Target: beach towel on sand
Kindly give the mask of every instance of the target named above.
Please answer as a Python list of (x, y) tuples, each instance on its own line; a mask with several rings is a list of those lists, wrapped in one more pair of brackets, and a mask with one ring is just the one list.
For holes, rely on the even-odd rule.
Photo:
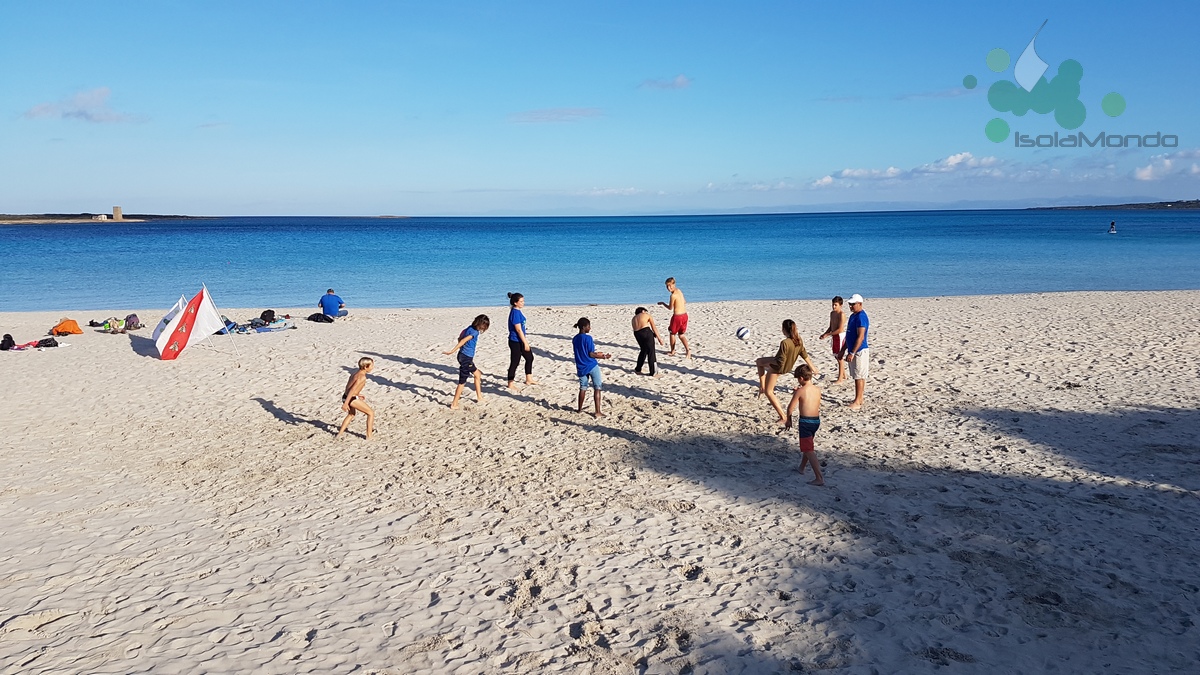
[(77, 322), (68, 318), (64, 318), (49, 331), (49, 335), (59, 336), (83, 333)]

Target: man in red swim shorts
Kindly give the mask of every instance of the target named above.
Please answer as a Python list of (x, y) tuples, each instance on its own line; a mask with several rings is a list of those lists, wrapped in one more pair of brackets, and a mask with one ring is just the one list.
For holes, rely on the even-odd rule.
[(684, 294), (676, 286), (674, 277), (669, 277), (665, 283), (666, 287), (670, 294), (669, 304), (661, 301), (657, 304), (672, 310), (672, 317), (669, 324), (670, 342), (670, 349), (668, 356), (674, 355), (676, 347), (676, 335), (684, 346), (686, 358), (691, 358), (690, 346), (685, 335), (687, 328), (688, 318)]

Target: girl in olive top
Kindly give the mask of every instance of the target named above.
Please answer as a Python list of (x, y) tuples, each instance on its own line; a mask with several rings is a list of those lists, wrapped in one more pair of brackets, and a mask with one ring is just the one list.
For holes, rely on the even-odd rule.
[(813, 365), (793, 320), (783, 320), (782, 331), (786, 337), (780, 344), (777, 354), (773, 357), (763, 357), (756, 360), (756, 366), (758, 371), (759, 387), (758, 396), (766, 395), (779, 417), (780, 424), (786, 424), (786, 416), (782, 406), (774, 394), (774, 390), (779, 376), (793, 370), (797, 360), (801, 359), (812, 368), (814, 377), (819, 373)]

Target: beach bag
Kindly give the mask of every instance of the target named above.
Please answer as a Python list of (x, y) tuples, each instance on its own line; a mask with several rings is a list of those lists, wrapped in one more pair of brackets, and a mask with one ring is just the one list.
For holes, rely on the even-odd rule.
[(49, 338), (44, 338), (38, 341), (36, 345), (37, 348), (58, 347), (59, 343), (52, 337), (47, 337)]
[(260, 318), (264, 323), (269, 324), (275, 322), (275, 311), (271, 309), (267, 309), (261, 313)]
[(50, 330), (50, 335), (57, 336), (76, 334), (82, 334), (83, 332), (76, 321), (66, 318), (62, 318), (59, 323)]
[(318, 312), (313, 314), (308, 317), (309, 322), (310, 321), (322, 323), (333, 323), (333, 318), (326, 315), (322, 313)]
[(124, 318), (124, 326), (126, 330), (136, 330), (144, 327), (139, 318), (136, 314), (131, 314)]
[(4, 334), (2, 339), (0, 339), (0, 351), (7, 351), (11, 349), (15, 346), (15, 341), (10, 334)]

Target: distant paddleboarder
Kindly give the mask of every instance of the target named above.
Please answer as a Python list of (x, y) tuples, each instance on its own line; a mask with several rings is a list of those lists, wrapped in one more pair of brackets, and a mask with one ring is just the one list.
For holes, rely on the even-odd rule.
[(1110, 223), (1110, 227), (1108, 231), (1109, 234), (1116, 234), (1117, 232), (1115, 221), (1111, 221)]

